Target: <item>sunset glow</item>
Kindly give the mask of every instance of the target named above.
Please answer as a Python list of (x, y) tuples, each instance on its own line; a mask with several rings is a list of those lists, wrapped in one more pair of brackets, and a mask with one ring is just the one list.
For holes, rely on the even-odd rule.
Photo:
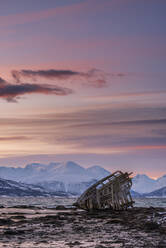
[(41, 0), (31, 1), (5, 0), (0, 5), (0, 52), (1, 56), (0, 67), (0, 161), (1, 165), (10, 166), (14, 165), (23, 166), (28, 162), (37, 161), (39, 162), (65, 160), (71, 159), (78, 162), (84, 166), (99, 164), (111, 171), (120, 169), (129, 170), (135, 173), (145, 173), (155, 178), (165, 173), (166, 151), (166, 51), (165, 45), (166, 41), (165, 17), (166, 2), (162, 0), (155, 1), (135, 0), (89, 0), (47, 1)]

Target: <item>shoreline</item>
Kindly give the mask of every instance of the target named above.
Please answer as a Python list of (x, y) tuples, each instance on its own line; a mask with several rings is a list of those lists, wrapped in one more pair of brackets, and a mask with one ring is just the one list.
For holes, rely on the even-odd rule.
[(117, 247), (124, 247), (128, 248), (133, 247), (146, 247), (150, 248), (155, 247), (166, 247), (166, 208), (145, 208), (141, 207), (137, 208), (135, 207), (126, 211), (112, 211), (108, 210), (102, 211), (96, 211), (90, 212), (68, 208), (62, 209), (63, 206), (59, 206), (59, 210), (53, 209), (22, 208), (18, 208), (6, 208), (2, 208), (0, 214), (0, 247), (13, 248), (26, 248), (30, 247), (41, 248), (62, 248), (73, 247), (77, 248), (90, 247), (100, 248)]

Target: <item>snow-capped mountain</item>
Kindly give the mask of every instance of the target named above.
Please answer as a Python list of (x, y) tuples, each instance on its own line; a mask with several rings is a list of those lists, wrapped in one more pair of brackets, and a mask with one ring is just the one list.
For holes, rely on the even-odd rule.
[[(96, 165), (88, 168), (85, 168), (74, 162), (68, 161), (69, 162), (62, 163), (58, 162), (54, 162), (47, 164), (34, 163), (26, 165), (25, 168), (4, 167), (0, 167), (0, 178), (2, 178), (19, 182), (31, 184), (35, 184), (43, 187), (47, 190), (53, 192), (60, 192), (58, 191), (65, 192), (75, 194), (80, 194), (90, 186), (98, 180), (110, 174), (110, 172), (101, 167)], [(161, 177), (156, 180), (151, 178), (146, 175), (142, 175), (138, 174), (133, 179), (133, 183), (132, 190), (140, 194), (148, 193), (166, 186), (166, 175)]]
[(166, 186), (166, 175), (165, 175), (161, 177), (156, 180), (156, 184), (158, 188)]
[(110, 172), (101, 167), (96, 165), (97, 166), (93, 166), (86, 169), (86, 170), (90, 176), (97, 180), (102, 179), (100, 178), (105, 177), (109, 175), (110, 173)]
[(69, 161), (65, 163), (51, 163), (47, 165), (43, 164), (37, 163), (28, 164), (25, 168), (1, 167), (0, 168), (0, 177), (6, 179), (7, 179), (24, 182), (27, 183), (39, 183), (44, 181), (51, 182), (55, 181), (67, 183), (72, 183), (89, 182), (94, 180), (97, 179), (97, 180), (110, 174), (110, 172), (106, 170), (99, 166), (94, 166), (87, 169), (86, 169), (82, 167), (76, 163), (71, 161)]
[(51, 163), (47, 165), (43, 164), (37, 163), (28, 164), (25, 168), (1, 167), (0, 168), (0, 177), (6, 179), (17, 181), (24, 183), (35, 184), (44, 187), (46, 191), (55, 192), (64, 192), (78, 195), (85, 191), (88, 187), (95, 183), (98, 180), (110, 174), (110, 172), (99, 166), (93, 166), (86, 169), (74, 162), (70, 161), (64, 163)]
[(67, 182), (54, 181), (50, 181), (42, 182), (38, 183), (37, 185), (41, 186), (47, 190), (47, 191), (52, 192), (64, 192), (68, 194), (77, 195), (81, 195), (86, 189), (98, 181), (96, 180), (91, 180), (93, 181), (85, 182)]
[(133, 190), (139, 193), (149, 193), (156, 190), (166, 186), (166, 175), (163, 176), (157, 179), (156, 180), (151, 178), (146, 175), (142, 174), (142, 175), (139, 174), (135, 176), (132, 181), (133, 182), (132, 189)]
[(143, 197), (164, 197), (165, 199), (166, 195), (166, 187), (163, 187), (159, 189), (149, 193), (145, 194), (143, 194)]
[(142, 174), (142, 175), (139, 174), (135, 176), (132, 181), (133, 185), (132, 183), (132, 190), (133, 190), (139, 193), (147, 193), (152, 191), (156, 189), (155, 182), (156, 184), (156, 180), (150, 178), (146, 175)]
[(132, 190), (130, 190), (131, 196), (134, 198), (139, 198), (143, 196), (139, 193)]
[(0, 196), (47, 196), (51, 194), (47, 192), (45, 192), (47, 191), (43, 188), (39, 186), (34, 185), (30, 185), (22, 183), (19, 183), (11, 180), (1, 179), (0, 177)]

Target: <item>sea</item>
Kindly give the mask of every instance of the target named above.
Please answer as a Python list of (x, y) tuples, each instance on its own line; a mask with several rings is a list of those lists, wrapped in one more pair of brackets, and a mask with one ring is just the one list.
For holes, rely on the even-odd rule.
[[(72, 207), (73, 203), (76, 202), (77, 198), (75, 197), (10, 197), (2, 196), (4, 197), (0, 197), (0, 208), (4, 208), (23, 207), (30, 207), (30, 208), (34, 207), (43, 209), (46, 208), (54, 208), (60, 205), (62, 205), (68, 208)], [(159, 207), (166, 208), (166, 198), (136, 198), (132, 200), (135, 200), (134, 207)]]

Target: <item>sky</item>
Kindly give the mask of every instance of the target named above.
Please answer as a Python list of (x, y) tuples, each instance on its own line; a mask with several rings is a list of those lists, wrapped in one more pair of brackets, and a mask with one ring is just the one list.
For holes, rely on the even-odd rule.
[(166, 31), (165, 27), (166, 19), (166, 0), (160, 0), (46, 0), (30, 0), (26, 1), (18, 0), (0, 0), (0, 139), (0, 166), (24, 166), (28, 163), (35, 162), (47, 163), (53, 161), (63, 161), (72, 160), (85, 167), (92, 165), (100, 165), (112, 172), (116, 170), (129, 171), (136, 173), (145, 173), (153, 178), (166, 174), (166, 44)]

